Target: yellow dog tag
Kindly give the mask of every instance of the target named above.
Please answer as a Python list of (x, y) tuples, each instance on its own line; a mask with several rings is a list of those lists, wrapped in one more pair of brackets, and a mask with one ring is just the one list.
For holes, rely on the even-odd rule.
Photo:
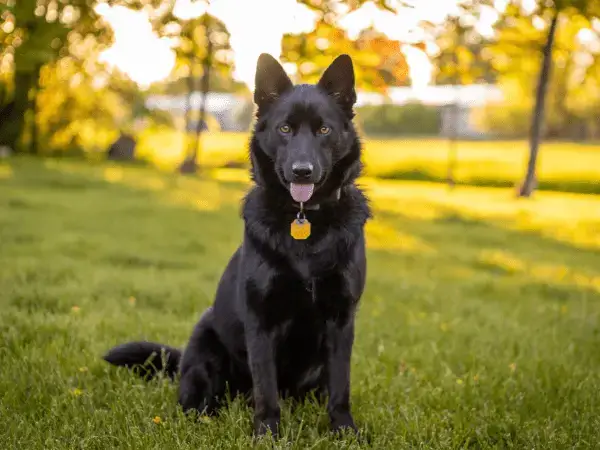
[(311, 232), (311, 225), (309, 221), (305, 218), (296, 218), (291, 224), (290, 234), (294, 239), (298, 240), (302, 240), (306, 239), (310, 236)]

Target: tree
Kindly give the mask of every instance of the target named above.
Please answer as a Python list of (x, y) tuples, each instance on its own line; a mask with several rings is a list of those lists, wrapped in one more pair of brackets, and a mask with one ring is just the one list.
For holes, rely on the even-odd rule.
[(460, 107), (460, 86), (481, 82), (494, 82), (495, 76), (491, 64), (485, 57), (485, 51), (486, 39), (477, 31), (476, 26), (483, 4), (459, 4), (459, 15), (449, 17), (446, 21), (439, 25), (426, 22), (422, 24), (430, 37), (436, 44), (438, 50), (433, 56), (436, 84), (449, 84), (455, 87), (454, 101), (451, 107), (451, 116), (452, 120), (449, 139), (447, 167), (447, 183), (451, 190), (455, 185), (455, 170), (458, 159), (458, 134)]
[[(540, 59), (537, 70), (537, 75), (533, 75), (531, 79), (536, 78), (535, 99), (532, 106), (529, 133), (530, 150), (526, 175), (519, 189), (519, 196), (527, 197), (532, 194), (536, 181), (536, 165), (547, 112), (547, 98), (552, 79), (555, 48), (561, 26), (561, 18), (565, 16), (570, 17), (576, 16), (585, 18), (600, 17), (600, 2), (585, 0), (536, 0), (534, 14), (528, 17), (524, 16), (521, 0), (509, 0), (509, 4), (496, 27), (496, 36), (493, 43), (488, 47), (492, 49), (493, 57), (488, 59), (503, 78), (510, 77), (515, 79), (521, 75), (527, 73), (532, 63)], [(554, 95), (558, 108), (566, 111), (566, 89)], [(492, 4), (484, 0), (483, 2), (464, 2), (463, 9), (467, 11), (476, 11), (483, 4)], [(534, 26), (529, 26), (533, 20), (543, 23), (544, 33)], [(527, 84), (531, 81), (520, 76), (521, 84)], [(513, 82), (513, 86), (519, 85)]]
[(190, 128), (192, 116), (192, 108), (191, 99), (196, 87), (197, 71), (201, 70), (201, 83), (200, 90), (202, 95), (194, 135), (187, 144), (187, 154), (180, 167), (180, 171), (184, 173), (192, 173), (196, 171), (198, 155), (201, 139), (201, 133), (206, 122), (206, 104), (213, 79), (222, 80), (232, 80), (233, 65), (232, 50), (229, 40), (230, 36), (226, 26), (219, 20), (206, 12), (202, 16), (182, 22), (180, 30), (177, 34), (178, 42), (176, 48), (178, 71), (186, 81), (187, 88), (186, 97), (186, 135)]
[[(0, 31), (0, 67), (2, 67), (0, 106), (0, 145), (7, 145), (17, 150), (28, 149), (33, 152), (37, 151), (38, 122), (35, 117), (39, 114), (40, 77), (45, 67), (53, 66), (65, 58), (72, 58), (73, 49), (81, 42), (89, 42), (88, 38), (92, 38), (96, 47), (106, 47), (110, 42), (112, 35), (106, 25), (95, 12), (96, 0), (0, 0), (0, 15), (5, 21)], [(116, 0), (107, 2), (109, 5), (124, 4), (133, 9), (149, 9), (155, 27), (174, 4), (174, 0), (165, 1), (157, 0)], [(83, 58), (93, 64), (92, 58), (88, 54)], [(85, 76), (85, 67), (79, 76)]]
[(36, 141), (35, 121), (33, 115), (36, 103), (36, 96), (39, 90), (39, 77), (43, 66), (55, 60), (66, 53), (68, 44), (68, 37), (71, 32), (80, 33), (93, 29), (93, 25), (97, 18), (93, 10), (93, 0), (73, 0), (61, 2), (42, 0), (0, 0), (0, 13), (5, 20), (0, 37), (2, 45), (2, 60), (10, 60), (10, 76), (6, 81), (10, 88), (10, 97), (6, 95), (2, 109), (3, 120), (0, 124), (0, 145), (6, 145), (16, 150), (24, 148), (22, 138), (28, 123), (32, 126), (28, 146), (30, 150), (35, 151)]
[[(355, 62), (355, 70), (357, 87), (367, 90), (385, 92), (388, 86), (406, 85), (408, 78), (408, 65), (402, 52), (400, 42), (391, 40), (373, 28), (363, 30), (355, 41), (350, 39), (347, 33), (337, 25), (338, 21), (345, 14), (361, 7), (366, 1), (357, 0), (348, 2), (332, 0), (303, 0), (299, 1), (318, 13), (314, 31), (300, 34), (287, 34), (283, 36), (281, 60), (295, 65), (297, 78), (306, 82), (315, 82), (334, 57), (343, 53), (349, 54)], [(379, 8), (390, 9), (387, 2), (378, 0), (376, 4)]]
[(552, 55), (558, 22), (559, 15), (559, 11), (557, 10), (552, 12), (551, 20), (546, 41), (542, 51), (542, 63), (536, 91), (535, 105), (532, 117), (530, 140), (530, 154), (525, 178), (519, 190), (519, 196), (524, 197), (529, 197), (533, 192), (536, 182), (536, 172), (537, 160), (545, 110), (546, 96), (551, 75), (552, 63)]
[(600, 14), (600, 3), (583, 0), (557, 0), (550, 2), (538, 0), (538, 8), (542, 17), (547, 15), (550, 24), (548, 28), (547, 36), (541, 52), (542, 60), (536, 89), (535, 104), (532, 114), (531, 128), (529, 141), (530, 151), (525, 178), (519, 189), (519, 197), (530, 197), (535, 189), (536, 181), (536, 169), (544, 119), (547, 93), (553, 64), (553, 51), (558, 28), (559, 18), (566, 11), (577, 12), (585, 16), (589, 16), (593, 14)]
[(492, 65), (487, 48), (489, 41), (476, 30), (472, 20), (464, 20), (465, 16), (449, 17), (435, 33), (433, 39), (439, 49), (432, 56), (432, 62), (435, 68), (435, 84), (469, 84), (482, 82), (489, 83), (494, 83), (497, 77)]

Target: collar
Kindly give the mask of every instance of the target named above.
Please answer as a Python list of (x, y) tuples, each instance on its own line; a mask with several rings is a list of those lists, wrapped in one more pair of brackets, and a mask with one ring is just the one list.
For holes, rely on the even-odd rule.
[[(332, 196), (326, 199), (324, 199), (324, 203), (330, 200), (339, 201), (341, 197), (341, 187), (337, 189), (336, 189), (332, 195)], [(306, 204), (304, 206), (304, 210), (319, 210), (321, 204), (317, 203), (319, 204), (314, 204), (310, 205)], [(293, 202), (294, 207), (295, 207), (300, 210), (300, 205), (299, 203)]]

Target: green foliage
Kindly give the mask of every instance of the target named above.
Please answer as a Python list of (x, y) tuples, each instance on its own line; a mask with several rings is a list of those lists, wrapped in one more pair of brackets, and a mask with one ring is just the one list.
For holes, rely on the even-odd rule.
[[(101, 73), (97, 60), (99, 52), (109, 44), (112, 36), (107, 26), (94, 11), (96, 0), (0, 0), (0, 12), (5, 22), (0, 30), (0, 110), (10, 110), (0, 124), (0, 143), (16, 148), (28, 147), (33, 151), (53, 140), (52, 133), (58, 133), (62, 135), (57, 142), (79, 145), (81, 136), (91, 136), (96, 126), (103, 131), (108, 122), (109, 112), (115, 112), (114, 108), (92, 110), (90, 104), (97, 106), (127, 100), (133, 100), (131, 86), (122, 91), (98, 93), (99, 89), (95, 86)], [(124, 0), (109, 2), (113, 5), (124, 4), (134, 9), (152, 9), (153, 26), (157, 27), (168, 15), (175, 3), (156, 0)], [(40, 99), (55, 98), (47, 104), (69, 106), (69, 110), (54, 110), (49, 115), (43, 111), (47, 106)], [(77, 86), (87, 82), (85, 95), (70, 93), (64, 88), (71, 83)], [(138, 115), (143, 108), (137, 98), (132, 105), (134, 115)], [(113, 119), (113, 128), (122, 126), (118, 113)], [(62, 82), (49, 87), (46, 82), (53, 78)], [(59, 71), (53, 75), (47, 74), (50, 67)], [(77, 71), (63, 67), (66, 65), (77, 67)], [(42, 73), (46, 74), (45, 82), (39, 79)], [(53, 147), (41, 150), (53, 152)], [(63, 78), (68, 71), (71, 78)], [(80, 128), (84, 122), (88, 124), (85, 128)], [(87, 114), (81, 117), (76, 112)], [(101, 99), (102, 94), (108, 98)]]
[[(216, 74), (223, 80), (231, 80), (234, 67), (232, 49), (229, 41), (230, 35), (224, 23), (211, 15), (204, 15), (188, 20), (179, 20), (166, 23), (161, 34), (173, 37), (178, 41), (175, 50), (177, 57), (177, 66), (174, 74), (174, 78), (193, 76), (198, 77), (202, 76), (202, 68), (208, 58), (210, 58), (211, 75)], [(211, 42), (212, 54), (207, 54), (208, 44), (208, 38)], [(210, 32), (207, 34), (207, 27)]]
[(411, 104), (401, 105), (388, 104), (363, 106), (357, 109), (357, 119), (364, 132), (369, 136), (385, 135), (389, 136), (412, 135), (438, 135), (440, 128), (440, 108), (425, 105), (418, 103)]
[(120, 125), (126, 130), (131, 118), (131, 106), (124, 102), (117, 92), (105, 86), (94, 87), (94, 77), (102, 77), (102, 72), (91, 75), (82, 68), (80, 63), (72, 58), (65, 57), (55, 64), (45, 66), (42, 72), (40, 83), (41, 91), (37, 99), (39, 105), (36, 120), (38, 125), (40, 153), (60, 153), (68, 151), (100, 152), (106, 150), (112, 141), (118, 136)]
[[(490, 53), (486, 49), (488, 41), (475, 30), (474, 21), (466, 20), (468, 16), (451, 17), (439, 27), (431, 29), (436, 44), (439, 49), (432, 59), (435, 69), (435, 84), (465, 85), (482, 82), (493, 83), (496, 78), (490, 60)], [(464, 24), (466, 21), (469, 25)]]
[(421, 183), (367, 184), (375, 214), (367, 229), (368, 255), (367, 285), (358, 314), (352, 366), (352, 408), (365, 440), (330, 435), (326, 408), (311, 401), (295, 406), (283, 400), (282, 441), (252, 441), (252, 411), (238, 399), (213, 418), (188, 419), (177, 407), (176, 384), (162, 378), (146, 383), (128, 372), (110, 367), (100, 358), (110, 346), (133, 339), (148, 339), (183, 347), (198, 317), (212, 302), (218, 279), (243, 231), (238, 205), (248, 185), (211, 179), (181, 178), (141, 168), (16, 158), (8, 165), (0, 163), (0, 335), (2, 339), (0, 387), (0, 441), (3, 447), (50, 450), (70, 448), (191, 449), (395, 449), (542, 449), (593, 448), (600, 438), (597, 420), (600, 413), (600, 307), (599, 198), (541, 192), (535, 202), (517, 202), (500, 190), (460, 188), (448, 196), (444, 186)]
[(0, 80), (8, 86), (1, 91), (11, 95), (3, 95), (1, 109), (5, 106), (10, 106), (0, 125), (0, 143), (18, 149), (23, 147), (25, 132), (33, 136), (28, 139), (30, 149), (35, 150), (36, 140), (34, 126), (35, 96), (37, 95), (39, 74), (43, 66), (54, 61), (68, 51), (69, 41), (74, 34), (95, 32), (94, 24), (97, 19), (93, 10), (93, 0), (75, 0), (59, 2), (52, 0), (2, 0), (0, 12), (4, 21), (0, 37), (0, 69), (7, 72)]
[[(558, 138), (596, 138), (600, 137), (597, 119), (600, 110), (600, 92), (598, 88), (600, 81), (600, 52), (578, 40), (578, 33), (584, 29), (600, 38), (600, 32), (592, 28), (591, 21), (572, 8), (563, 10), (560, 16), (553, 55), (554, 62), (547, 100), (544, 136)], [(524, 16), (517, 7), (510, 7), (498, 27), (495, 42), (489, 46), (493, 67), (499, 74), (499, 81), (506, 99), (504, 105), (490, 105), (482, 111), (480, 120), (489, 131), (506, 136), (522, 136), (527, 133), (533, 105), (533, 100), (541, 59), (541, 50), (546, 38), (550, 12), (539, 15)]]
[(533, 106), (533, 86), (532, 79), (524, 80), (522, 75), (514, 75), (510, 76), (503, 76), (498, 85), (501, 89), (506, 100), (502, 102), (492, 102), (478, 108), (474, 111), (474, 121), (481, 130), (493, 136), (503, 138), (523, 138), (527, 137), (530, 129), (530, 122)]

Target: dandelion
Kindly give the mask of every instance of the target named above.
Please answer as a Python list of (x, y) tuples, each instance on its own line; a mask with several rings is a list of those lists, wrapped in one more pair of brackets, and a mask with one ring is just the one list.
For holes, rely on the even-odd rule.
[(88, 368), (84, 366), (79, 368), (79, 372), (86, 373), (84, 372), (88, 372)]
[(73, 396), (77, 397), (82, 395), (83, 393), (84, 392), (80, 389), (78, 388), (74, 388), (70, 391)]
[(511, 372), (515, 372), (516, 368), (516, 362), (515, 364), (514, 362), (510, 364), (509, 367), (511, 371)]
[(407, 367), (404, 361), (403, 360), (400, 364), (399, 368), (399, 372), (400, 374), (404, 374), (406, 372), (407, 368)]
[(163, 422), (162, 421), (160, 417), (159, 416), (155, 416), (152, 420), (155, 424), (159, 424)]
[(73, 307), (72, 305), (71, 311), (74, 313), (79, 313), (79, 312), (81, 308), (79, 306), (75, 305)]

